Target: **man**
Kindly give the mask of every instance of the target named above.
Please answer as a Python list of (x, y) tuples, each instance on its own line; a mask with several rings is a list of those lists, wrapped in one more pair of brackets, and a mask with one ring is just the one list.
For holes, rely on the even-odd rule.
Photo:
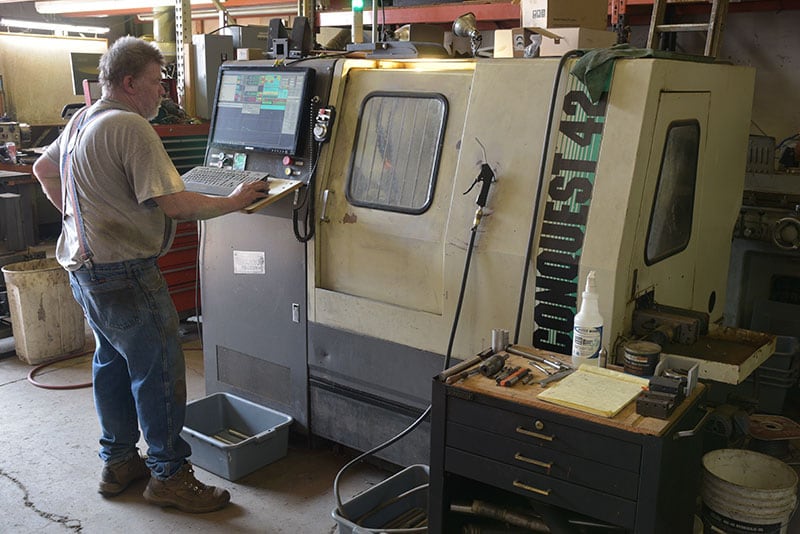
[[(147, 42), (129, 36), (118, 39), (102, 57), (99, 65), (102, 99), (77, 113), (34, 165), (34, 173), (49, 200), (62, 212), (62, 232), (57, 244), (56, 258), (69, 272), (73, 294), (82, 307), (97, 342), (93, 360), (94, 400), (101, 428), (99, 455), (104, 462), (99, 490), (105, 496), (118, 495), (134, 481), (151, 476), (143, 495), (148, 502), (193, 513), (207, 512), (223, 508), (231, 500), (228, 491), (198, 482), (188, 461), (190, 447), (179, 435), (184, 423), (186, 398), (185, 365), (178, 332), (179, 319), (156, 261), (171, 245), (177, 220), (205, 219), (237, 211), (266, 196), (267, 185), (262, 182), (240, 186), (229, 197), (212, 197), (186, 191), (182, 181), (149, 121), (157, 114), (164, 91), (161, 84), (162, 52)], [(148, 448), (146, 460), (138, 454), (139, 424)]]

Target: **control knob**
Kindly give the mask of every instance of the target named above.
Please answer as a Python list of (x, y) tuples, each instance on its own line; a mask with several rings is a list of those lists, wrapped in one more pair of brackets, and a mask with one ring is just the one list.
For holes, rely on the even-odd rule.
[(800, 249), (800, 220), (793, 217), (785, 217), (778, 220), (774, 225), (772, 235), (774, 244), (780, 248), (786, 250), (796, 250)]

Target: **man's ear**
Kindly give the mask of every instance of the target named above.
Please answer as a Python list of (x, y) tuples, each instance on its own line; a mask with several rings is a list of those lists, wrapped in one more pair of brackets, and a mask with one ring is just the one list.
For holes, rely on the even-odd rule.
[(135, 92), (134, 82), (135, 80), (132, 75), (126, 75), (122, 81), (122, 87), (125, 92), (129, 94)]

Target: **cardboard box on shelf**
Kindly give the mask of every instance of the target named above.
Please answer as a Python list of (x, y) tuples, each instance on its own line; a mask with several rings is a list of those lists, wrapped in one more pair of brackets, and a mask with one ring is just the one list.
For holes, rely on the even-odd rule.
[(494, 35), (494, 57), (498, 58), (503, 57), (524, 57), (524, 52), (526, 47), (531, 44), (530, 38), (533, 34), (532, 30), (528, 28), (513, 28), (511, 29), (505, 29), (495, 30)]
[(240, 61), (245, 60), (251, 60), (264, 59), (265, 55), (265, 50), (258, 48), (236, 48), (236, 59)]
[(542, 35), (541, 44), (539, 51), (539, 56), (561, 56), (568, 51), (576, 49), (606, 48), (615, 44), (617, 40), (617, 35), (609, 31), (574, 27), (576, 28), (531, 28), (531, 30)]
[(522, 27), (558, 28), (565, 27), (577, 27), (597, 29), (606, 29), (608, 25), (608, 0), (521, 0), (522, 22)]

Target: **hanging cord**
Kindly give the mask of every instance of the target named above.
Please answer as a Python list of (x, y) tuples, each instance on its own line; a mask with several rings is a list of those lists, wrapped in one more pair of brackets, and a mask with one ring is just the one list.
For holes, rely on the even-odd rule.
[[(462, 280), (455, 312), (451, 328), (443, 369), (448, 369), (451, 358), (454, 342), (460, 318), (477, 231), (488, 196), (489, 188), (494, 181), (494, 174), (485, 159), (485, 150), (480, 141), (476, 138), (484, 153), (484, 162), (481, 167), (481, 172), (472, 185), (464, 194), (466, 195), (480, 181), (482, 185), (477, 202), (478, 206), (473, 223), (462, 275)], [(333, 489), (336, 502), (336, 510), (340, 517), (347, 519), (347, 515), (344, 511), (339, 490), (339, 481), (344, 472), (353, 465), (389, 446), (408, 434), (420, 425), (430, 413), (432, 406), (428, 405), (424, 412), (408, 427), (399, 434), (370, 450), (363, 453), (343, 466), (337, 474), (334, 480)], [(403, 529), (369, 529), (365, 527), (359, 527), (369, 532), (377, 532), (384, 534), (427, 533), (427, 526), (415, 528)], [(412, 491), (417, 491), (428, 486), (423, 484)]]
[(523, 267), (523, 273), (513, 343), (518, 344), (525, 299), (528, 274), (530, 267), (533, 245), (545, 180), (545, 172), (547, 164), (554, 116), (562, 72), (568, 59), (581, 56), (585, 53), (580, 50), (573, 50), (564, 54), (559, 62), (553, 86), (545, 132), (539, 171), (537, 191), (535, 199), (534, 208)]
[[(292, 211), (292, 222), (295, 238), (302, 243), (306, 243), (312, 239), (315, 233), (315, 190), (315, 175), (322, 143), (314, 141), (313, 126), (319, 106), (319, 99), (316, 95), (310, 102), (309, 111), (308, 144), (307, 152), (308, 158), (311, 163), (307, 184), (295, 193)], [(300, 212), (305, 208), (303, 216), (303, 232), (300, 228)]]
[[(317, 157), (309, 173), (309, 180), (307, 185), (301, 188), (302, 194), (299, 189), (295, 195), (292, 215), (293, 231), (296, 239), (302, 243), (308, 242), (315, 234), (315, 201), (314, 194), (315, 180), (314, 176), (318, 161)], [(299, 215), (304, 206), (307, 208), (303, 217), (304, 233), (301, 233), (299, 223), (300, 222)]]
[(68, 385), (54, 385), (41, 383), (35, 380), (35, 376), (42, 370), (51, 365), (90, 354), (94, 351), (79, 350), (60, 357), (37, 366), (30, 371), (27, 376), (27, 381), (37, 387), (53, 390), (68, 390), (86, 388), (92, 386), (92, 382), (83, 383)]

